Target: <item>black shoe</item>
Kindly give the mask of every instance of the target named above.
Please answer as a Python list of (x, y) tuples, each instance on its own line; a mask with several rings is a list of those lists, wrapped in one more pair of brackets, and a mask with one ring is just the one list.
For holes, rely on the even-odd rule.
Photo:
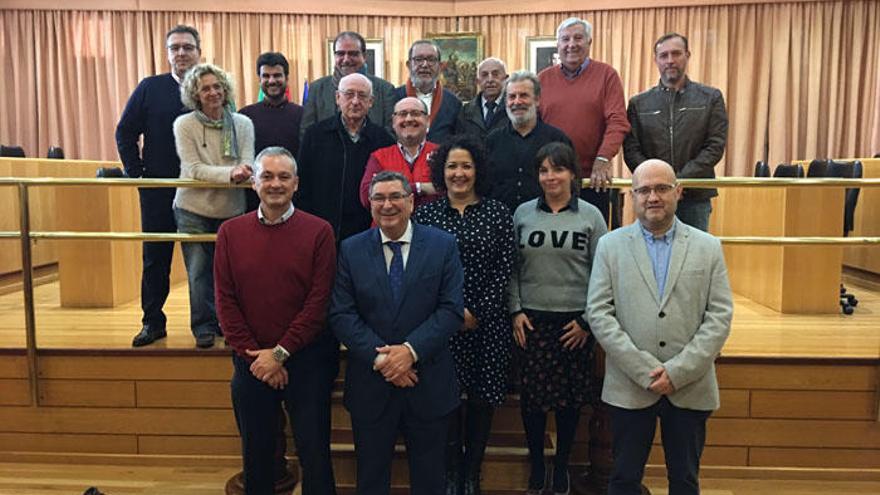
[(568, 495), (570, 492), (570, 483), (568, 469), (562, 469), (554, 468), (553, 479), (553, 491), (554, 495)]
[(196, 337), (196, 346), (199, 348), (209, 348), (214, 346), (215, 336), (212, 332), (208, 334), (203, 334)]
[(164, 327), (156, 327), (145, 323), (139, 333), (133, 338), (132, 345), (134, 347), (139, 347), (149, 345), (155, 341), (166, 337), (167, 335), (166, 331)]

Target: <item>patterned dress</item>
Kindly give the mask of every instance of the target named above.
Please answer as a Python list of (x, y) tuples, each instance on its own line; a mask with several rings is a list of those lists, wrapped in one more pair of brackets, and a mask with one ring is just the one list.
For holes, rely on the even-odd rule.
[(414, 221), (442, 229), (455, 235), (461, 255), (465, 278), (464, 305), (480, 323), (475, 330), (461, 330), (449, 340), (460, 386), (470, 397), (476, 397), (498, 406), (505, 399), (512, 342), (512, 331), (505, 301), (515, 252), (514, 235), (511, 214), (505, 205), (496, 200), (485, 198), (466, 208), (463, 215), (450, 205), (448, 198), (444, 196), (433, 202), (418, 208), (413, 217)]

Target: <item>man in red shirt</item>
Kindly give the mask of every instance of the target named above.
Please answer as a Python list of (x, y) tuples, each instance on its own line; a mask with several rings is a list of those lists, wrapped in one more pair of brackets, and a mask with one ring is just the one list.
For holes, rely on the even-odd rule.
[(283, 402), (293, 428), (294, 439), (303, 473), (302, 486), (304, 495), (335, 494), (335, 485), (330, 456), (330, 394), (338, 369), (338, 343), (325, 326), (328, 301), (335, 274), (336, 252), (332, 228), (326, 221), (293, 207), (291, 199), (298, 186), (295, 160), (288, 150), (280, 147), (268, 147), (256, 157), (254, 165), (254, 187), (261, 201), (257, 210), (227, 221), (219, 229), (215, 250), (214, 271), (217, 316), (228, 345), (233, 349), (232, 401), (242, 441), (245, 488), (247, 494), (273, 493), (275, 470), (274, 456), (280, 409), (279, 404)]
[(563, 21), (557, 29), (557, 48), (562, 64), (549, 66), (538, 74), (542, 89), (540, 107), (542, 121), (562, 130), (573, 142), (580, 164), (582, 177), (591, 179), (592, 189), (581, 191), (581, 198), (599, 208), (607, 222), (609, 210), (609, 197), (607, 188), (611, 183), (612, 173), (610, 161), (619, 151), (625, 136), (631, 128), (627, 119), (622, 82), (616, 70), (610, 65), (588, 58), (592, 42), (592, 25), (587, 21), (573, 17)]

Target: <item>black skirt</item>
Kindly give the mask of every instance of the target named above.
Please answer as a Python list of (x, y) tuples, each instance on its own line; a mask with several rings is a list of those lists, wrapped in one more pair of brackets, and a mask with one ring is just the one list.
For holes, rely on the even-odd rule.
[(534, 328), (533, 332), (526, 330), (526, 349), (516, 346), (520, 367), (520, 398), (523, 409), (530, 412), (543, 411), (545, 412), (571, 408), (579, 408), (591, 401), (591, 376), (594, 342), (591, 334), (583, 348), (569, 350), (564, 348), (559, 338), (567, 332), (562, 328), (583, 313), (552, 312), (529, 310), (525, 311)]

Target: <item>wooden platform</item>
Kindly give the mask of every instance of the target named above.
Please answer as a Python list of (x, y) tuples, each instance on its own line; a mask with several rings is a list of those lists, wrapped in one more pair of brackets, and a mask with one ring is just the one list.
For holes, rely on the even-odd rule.
[[(856, 285), (850, 280), (849, 285), (861, 301), (854, 315), (803, 315), (781, 314), (743, 297), (735, 296), (735, 313), (731, 336), (723, 351), (723, 357), (824, 358), (868, 359), (880, 360), (880, 289)], [(54, 282), (38, 286), (35, 291), (38, 347), (46, 349), (130, 349), (132, 338), (140, 328), (141, 309), (137, 301), (106, 309), (87, 309), (61, 308), (58, 284)], [(189, 329), (188, 287), (184, 283), (174, 286), (165, 308), (168, 319), (168, 337), (147, 349), (194, 349), (194, 341)], [(25, 344), (23, 297), (20, 291), (0, 295), (0, 348), (23, 348)]]
[[(187, 285), (175, 285), (166, 308), (169, 318), (169, 337), (155, 345), (133, 350), (129, 342), (139, 327), (140, 308), (136, 302), (113, 309), (61, 309), (56, 281), (37, 286), (39, 407), (31, 405), (24, 347), (24, 324), (21, 292), (0, 295), (0, 462), (143, 466), (185, 467), (195, 474), (208, 468), (215, 477), (240, 466), (240, 447), (229, 398), (230, 352), (221, 342), (210, 350), (195, 350), (188, 326)], [(854, 315), (783, 315), (737, 296), (732, 335), (717, 365), (723, 406), (710, 418), (703, 467), (703, 477), (772, 478), (880, 482), (880, 423), (878, 419), (880, 380), (880, 289), (848, 283), (862, 300)], [(486, 487), (498, 495), (515, 492), (524, 488), (528, 471), (516, 397), (511, 397), (496, 416), (486, 464)], [(353, 486), (354, 463), (348, 414), (341, 405), (341, 388), (336, 390), (333, 408), (333, 451), (340, 488)], [(576, 471), (587, 462), (589, 408), (585, 409), (573, 457)], [(649, 475), (662, 476), (663, 450), (656, 446), (650, 458)], [(395, 469), (395, 486), (406, 486), (405, 461), (399, 455)], [(823, 490), (821, 483), (799, 491), (775, 491), (771, 493), (847, 493)], [(767, 493), (744, 488), (706, 493), (737, 494)], [(160, 493), (143, 488), (118, 493)], [(552, 455), (553, 445), (548, 435), (547, 454)]]

